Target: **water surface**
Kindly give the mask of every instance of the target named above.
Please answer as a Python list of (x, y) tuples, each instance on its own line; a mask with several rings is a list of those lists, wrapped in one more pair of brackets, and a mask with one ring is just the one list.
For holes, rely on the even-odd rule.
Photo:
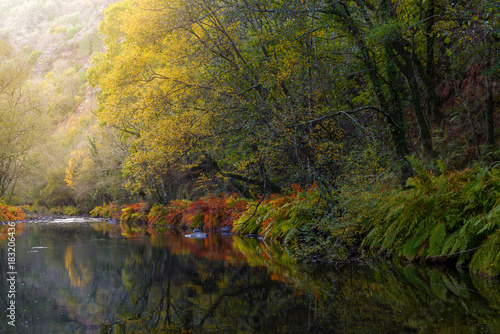
[(400, 266), (390, 262), (336, 266), (299, 265), (278, 245), (261, 243), (253, 239), (235, 238), (214, 234), (203, 240), (185, 238), (181, 232), (171, 231), (165, 236), (145, 235), (138, 230), (100, 221), (62, 219), (45, 223), (26, 223), (19, 225), (16, 246), (17, 289), (16, 294), (16, 329), (7, 324), (7, 247), (4, 230), (0, 229), (0, 333), (247, 333), (500, 333), (500, 282), (461, 271), (432, 269), (409, 265)]

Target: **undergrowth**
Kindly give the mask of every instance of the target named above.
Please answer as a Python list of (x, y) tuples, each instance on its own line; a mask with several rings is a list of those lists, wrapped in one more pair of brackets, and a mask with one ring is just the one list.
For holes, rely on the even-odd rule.
[(247, 201), (234, 195), (226, 195), (216, 196), (210, 195), (193, 202), (184, 200), (174, 200), (167, 206), (156, 204), (152, 207), (148, 215), (148, 222), (150, 227), (154, 229), (168, 226), (175, 227), (209, 229), (213, 229), (232, 226), (234, 220), (240, 217), (247, 207)]
[(299, 186), (295, 185), (292, 192), (288, 194), (280, 195), (274, 194), (249, 206), (247, 210), (238, 220), (234, 222), (233, 232), (243, 234), (258, 234), (265, 239), (272, 240), (284, 240), (286, 243), (297, 236), (315, 222), (316, 217), (323, 216), (325, 209), (325, 202), (321, 200), (319, 192), (313, 187), (307, 190), (303, 190)]
[(426, 170), (418, 160), (412, 159), (412, 164), (416, 172), (416, 176), (408, 180), (407, 185), (412, 188), (405, 190), (396, 190), (387, 193), (375, 210), (378, 217), (364, 242), (365, 245), (390, 255), (401, 256), (408, 260), (453, 261), (458, 267), (471, 262), (471, 269), (478, 272), (485, 272), (492, 276), (498, 275), (499, 271), (500, 241), (498, 235), (500, 224), (500, 170), (477, 167), (470, 168), (460, 171), (446, 171), (441, 163), (439, 176)]
[(89, 212), (92, 217), (100, 217), (105, 218), (116, 219), (116, 220), (120, 219), (121, 214), (122, 206), (114, 202), (113, 202), (109, 204), (103, 203), (103, 205), (102, 206), (98, 206), (93, 209)]
[(263, 239), (283, 242), (292, 256), (296, 258), (319, 261), (345, 260), (357, 253), (357, 249), (365, 232), (363, 226), (369, 225), (362, 219), (356, 221), (348, 219), (341, 208), (347, 208), (346, 203), (340, 203), (340, 196), (336, 196), (337, 200), (333, 211), (323, 197), (321, 192), (315, 185), (306, 189), (302, 189), (295, 184), (292, 191), (287, 194), (279, 195), (274, 195), (250, 206), (244, 214), (234, 223), (233, 232), (241, 234), (257, 234)]
[(24, 220), (24, 213), (22, 209), (21, 208), (7, 205), (0, 204), (0, 220), (1, 222), (12, 221), (20, 221)]

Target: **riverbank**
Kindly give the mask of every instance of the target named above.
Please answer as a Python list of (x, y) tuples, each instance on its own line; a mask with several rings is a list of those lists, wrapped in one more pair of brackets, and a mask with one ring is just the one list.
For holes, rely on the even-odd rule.
[(282, 242), (294, 257), (304, 261), (329, 262), (386, 257), (402, 258), (406, 261), (444, 264), (461, 267), (468, 266), (473, 272), (490, 277), (498, 277), (500, 272), (500, 172), (498, 168), (491, 169), (478, 167), (469, 168), (461, 171), (448, 171), (430, 172), (415, 160), (414, 165), (417, 175), (409, 180), (407, 189), (378, 188), (374, 191), (346, 191), (335, 194), (335, 206), (333, 210), (320, 189), (314, 185), (305, 189), (295, 185), (289, 192), (251, 201), (227, 195), (205, 197), (193, 202), (182, 200), (172, 201), (169, 206), (154, 204), (150, 209), (144, 202), (121, 207), (114, 203), (95, 208), (91, 215), (118, 219), (127, 223), (147, 222), (151, 232), (159, 234), (172, 227), (208, 230), (231, 228), (232, 234), (254, 236), (258, 238)]
[[(408, 181), (408, 190), (379, 187), (375, 189), (358, 189), (349, 191), (345, 188), (325, 200), (325, 194), (316, 185), (306, 188), (295, 186), (287, 192), (253, 200), (242, 199), (234, 195), (206, 196), (195, 201), (173, 200), (168, 206), (141, 202), (127, 205), (112, 203), (94, 208), (90, 216), (107, 218), (126, 224), (147, 225), (149, 233), (160, 235), (172, 228), (197, 229), (201, 231), (220, 230), (235, 235), (248, 236), (283, 243), (294, 258), (308, 262), (333, 262), (380, 258), (400, 258), (406, 261), (465, 267), (478, 274), (490, 277), (498, 277), (500, 273), (500, 172), (498, 168), (491, 169), (478, 167), (469, 168), (461, 171), (448, 171), (430, 172), (415, 160), (413, 164), (417, 175)], [(331, 199), (335, 200), (333, 209)]]

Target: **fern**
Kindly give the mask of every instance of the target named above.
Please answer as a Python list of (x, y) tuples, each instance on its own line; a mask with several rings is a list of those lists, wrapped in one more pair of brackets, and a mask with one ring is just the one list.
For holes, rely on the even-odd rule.
[(24, 220), (24, 212), (22, 208), (5, 205), (0, 204), (0, 221), (20, 221)]
[(493, 277), (496, 277), (500, 275), (500, 229), (490, 236), (478, 251), (475, 252), (472, 258), (470, 266), (472, 270), (481, 274)]
[[(498, 169), (491, 170), (477, 167), (461, 171), (445, 172), (442, 164), (439, 166), (442, 174), (437, 176), (425, 170), (423, 166), (418, 160), (410, 158), (417, 175), (407, 182), (414, 187), (407, 190), (396, 190), (385, 194), (380, 206), (375, 209), (381, 219), (375, 223), (362, 244), (391, 254), (402, 256), (409, 260), (436, 258), (453, 258), (458, 266), (469, 262), (474, 250), (490, 240), (488, 236), (497, 232), (500, 227), (500, 173)], [(493, 261), (492, 256), (488, 256), (489, 260)]]

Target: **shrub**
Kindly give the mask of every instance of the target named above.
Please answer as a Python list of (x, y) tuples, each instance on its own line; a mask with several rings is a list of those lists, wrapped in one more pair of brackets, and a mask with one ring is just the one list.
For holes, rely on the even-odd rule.
[(183, 213), (189, 206), (190, 202), (185, 200), (172, 200), (169, 206), (155, 204), (151, 210), (148, 216), (148, 223), (152, 228), (170, 226), (177, 227), (181, 225), (183, 220)]
[(282, 195), (272, 195), (267, 199), (250, 206), (247, 210), (234, 224), (233, 231), (241, 234), (256, 233), (269, 240), (282, 240), (288, 243), (300, 235), (308, 234), (308, 232), (318, 232), (318, 219), (326, 215), (327, 207), (325, 202), (322, 198), (319, 190), (313, 186), (306, 190), (302, 189), (295, 185), (291, 193)]
[[(485, 242), (490, 244), (495, 238), (487, 239), (500, 228), (499, 206), (500, 190), (500, 173), (498, 169), (489, 170), (485, 168), (476, 167), (460, 171), (447, 172), (440, 166), (441, 174), (437, 176), (425, 170), (420, 162), (413, 158), (412, 163), (417, 175), (407, 181), (411, 189), (388, 192), (378, 208), (381, 221), (376, 222), (365, 240), (364, 244), (387, 253), (402, 256), (409, 260), (423, 259), (421, 260), (452, 259), (460, 266), (470, 260), (474, 250)], [(483, 259), (494, 260), (494, 256), (481, 251), (482, 257), (473, 263), (488, 266)]]
[(108, 205), (105, 203), (103, 203), (103, 206), (98, 206), (93, 209), (89, 212), (92, 217), (98, 217), (116, 219), (120, 219), (122, 207), (118, 204), (113, 202)]
[(19, 221), (24, 220), (24, 211), (20, 208), (7, 205), (0, 205), (0, 221)]
[(73, 206), (65, 206), (62, 210), (62, 214), (70, 216), (74, 216), (79, 214), (80, 212), (81, 211), (77, 208)]
[(227, 226), (231, 226), (235, 220), (241, 216), (247, 207), (247, 203), (244, 199), (239, 199), (234, 195), (229, 196), (225, 195), (217, 197), (210, 195), (193, 202), (182, 200), (177, 200), (171, 201), (168, 207), (166, 206), (155, 204), (148, 215), (148, 221), (151, 228), (167, 226), (212, 229)]
[(491, 277), (498, 277), (500, 274), (500, 230), (497, 230), (497, 232), (487, 239), (483, 246), (478, 249), (474, 254), (471, 261), (470, 266), (471, 270), (480, 274), (485, 275)]
[(120, 221), (125, 223), (129, 223), (136, 222), (134, 223), (143, 222), (147, 222), (148, 218), (147, 217), (147, 205), (143, 202), (131, 204), (124, 206), (121, 211)]

